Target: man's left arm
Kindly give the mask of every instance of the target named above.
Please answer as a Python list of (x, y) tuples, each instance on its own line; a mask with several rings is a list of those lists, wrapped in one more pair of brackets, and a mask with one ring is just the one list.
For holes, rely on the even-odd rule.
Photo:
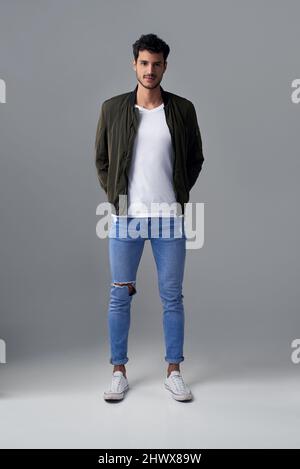
[(195, 108), (192, 102), (190, 102), (189, 119), (189, 136), (187, 158), (187, 170), (189, 185), (189, 190), (191, 190), (195, 183), (198, 177), (203, 165), (204, 160), (202, 148), (202, 141)]

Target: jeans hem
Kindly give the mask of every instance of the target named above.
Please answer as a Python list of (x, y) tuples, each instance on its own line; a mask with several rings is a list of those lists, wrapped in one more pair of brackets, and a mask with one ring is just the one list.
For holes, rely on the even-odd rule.
[(165, 361), (167, 361), (169, 363), (179, 363), (183, 361), (184, 361), (184, 357), (179, 358), (177, 359), (173, 359), (165, 357)]
[(120, 360), (116, 360), (110, 359), (110, 364), (115, 365), (120, 365), (125, 364), (127, 363), (129, 359), (127, 357), (126, 359)]

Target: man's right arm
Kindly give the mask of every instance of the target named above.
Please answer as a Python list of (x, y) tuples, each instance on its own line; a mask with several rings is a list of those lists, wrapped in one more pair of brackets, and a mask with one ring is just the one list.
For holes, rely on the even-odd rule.
[(95, 162), (97, 170), (97, 174), (100, 185), (104, 190), (107, 195), (107, 182), (109, 162), (108, 154), (107, 133), (107, 128), (105, 114), (105, 101), (101, 107), (100, 115), (97, 126), (95, 142)]

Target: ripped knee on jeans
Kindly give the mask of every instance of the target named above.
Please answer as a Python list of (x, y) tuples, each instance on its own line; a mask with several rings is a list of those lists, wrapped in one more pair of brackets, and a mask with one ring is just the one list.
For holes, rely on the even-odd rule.
[(128, 287), (129, 295), (130, 296), (134, 295), (136, 293), (135, 282), (115, 282), (111, 284), (114, 286), (121, 287), (126, 286)]

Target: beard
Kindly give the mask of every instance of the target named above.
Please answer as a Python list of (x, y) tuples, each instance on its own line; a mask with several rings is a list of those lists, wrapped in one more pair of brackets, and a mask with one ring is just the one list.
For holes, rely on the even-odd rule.
[(162, 79), (162, 77), (159, 81), (156, 76), (153, 81), (154, 82), (147, 82), (144, 77), (141, 79), (136, 75), (137, 80), (141, 85), (142, 86), (147, 89), (154, 89), (161, 85), (160, 84)]

